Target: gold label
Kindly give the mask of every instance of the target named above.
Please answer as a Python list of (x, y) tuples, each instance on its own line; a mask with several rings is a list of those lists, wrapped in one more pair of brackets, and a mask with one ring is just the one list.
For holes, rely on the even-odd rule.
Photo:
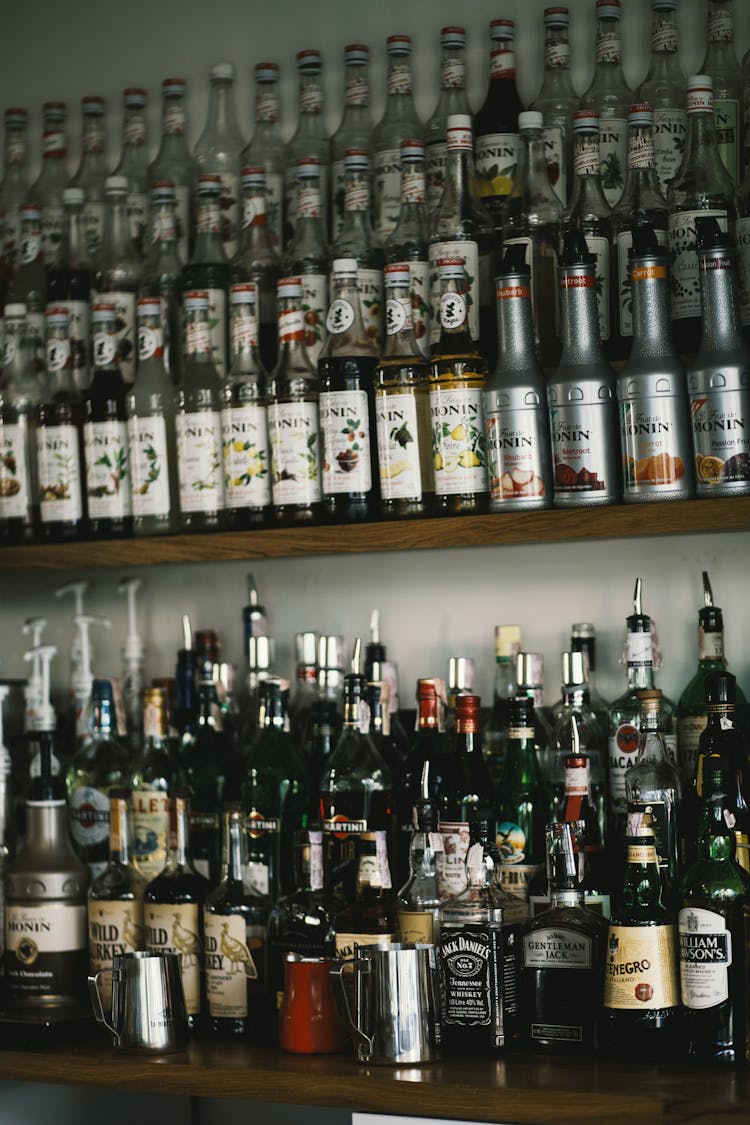
[(140, 789), (133, 791), (131, 799), (133, 840), (131, 854), (132, 863), (148, 883), (163, 870), (166, 863), (169, 827), (168, 798), (166, 793), (158, 790)]
[[(116, 954), (133, 952), (143, 947), (143, 904), (138, 900), (122, 901), (98, 901), (90, 900), (87, 907), (88, 919), (89, 962), (91, 974), (112, 968), (113, 959)], [(108, 972), (99, 983), (103, 1006), (107, 1009), (111, 1007), (112, 977)]]
[(418, 911), (400, 910), (398, 916), (400, 940), (405, 943), (420, 943), (435, 944), (437, 936), (436, 931), (435, 915), (428, 911)]
[(611, 925), (609, 929), (604, 998), (604, 1007), (632, 1010), (670, 1008), (678, 1005), (675, 931), (673, 926), (625, 926)]
[(200, 936), (200, 925), (199, 908), (197, 904), (159, 904), (145, 903), (144, 908), (145, 942), (147, 950), (182, 953), (182, 977), (187, 1015), (199, 1014), (201, 1007), (200, 981), (202, 950)]
[(210, 1015), (214, 1017), (239, 1018), (248, 1016), (247, 985), (248, 980), (257, 980), (259, 975), (252, 947), (255, 943), (257, 956), (257, 942), (248, 938), (244, 917), (238, 914), (226, 915), (214, 914), (204, 909), (205, 959), (206, 989)]
[(646, 864), (657, 863), (657, 857), (655, 845), (628, 845), (627, 854), (628, 863), (633, 863)]

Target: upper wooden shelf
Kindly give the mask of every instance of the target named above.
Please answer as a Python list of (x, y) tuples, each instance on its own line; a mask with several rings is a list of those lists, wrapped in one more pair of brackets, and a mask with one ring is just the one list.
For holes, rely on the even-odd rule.
[(581, 509), (516, 512), (482, 516), (382, 522), (363, 524), (269, 529), (247, 532), (229, 532), (121, 540), (106, 540), (0, 548), (0, 570), (57, 570), (239, 560), (333, 554), (596, 539), (614, 539), (666, 534), (750, 530), (750, 496)]

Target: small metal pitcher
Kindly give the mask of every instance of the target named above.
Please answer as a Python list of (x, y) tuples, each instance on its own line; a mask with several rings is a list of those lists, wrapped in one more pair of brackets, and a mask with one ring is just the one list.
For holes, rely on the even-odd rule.
[[(88, 977), (89, 992), (96, 1020), (102, 1023), (113, 1035), (115, 1048), (135, 1053), (171, 1053), (185, 1050), (188, 1042), (188, 1026), (181, 972), (181, 953), (137, 951), (114, 955), (112, 969), (106, 969)], [(112, 1004), (111, 1023), (106, 1020), (98, 983), (99, 977), (112, 973)]]

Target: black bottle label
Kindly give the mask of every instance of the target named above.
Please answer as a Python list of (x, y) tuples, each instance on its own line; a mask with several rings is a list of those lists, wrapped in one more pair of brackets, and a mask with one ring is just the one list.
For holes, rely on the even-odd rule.
[(86, 970), (86, 908), (84, 904), (44, 903), (39, 905), (7, 904), (5, 926), (6, 948), (5, 962), (8, 993), (13, 1004), (23, 1005), (24, 1001), (44, 996), (52, 1003), (63, 997), (69, 998), (79, 994)]
[(439, 960), (443, 985), (442, 992), (443, 1020), (446, 1026), (458, 1028), (487, 1028), (488, 1045), (503, 1047), (505, 1040), (504, 1013), (504, 963), (502, 929), (500, 924), (467, 925), (459, 930), (446, 931), (441, 936), (439, 946)]

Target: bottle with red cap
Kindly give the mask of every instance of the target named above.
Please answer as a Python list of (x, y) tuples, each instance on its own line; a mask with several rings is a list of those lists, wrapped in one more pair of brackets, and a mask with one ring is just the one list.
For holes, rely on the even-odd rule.
[(132, 529), (132, 515), (126, 403), (126, 385), (121, 371), (119, 353), (122, 339), (118, 330), (118, 314), (114, 304), (98, 301), (92, 307), (92, 350), (94, 370), (91, 385), (84, 400), (84, 418), (83, 431), (87, 505), (89, 514), (89, 532), (93, 537), (110, 538), (131, 534)]
[(82, 123), (81, 156), (78, 170), (70, 182), (70, 186), (81, 187), (85, 193), (85, 201), (83, 211), (87, 248), (92, 260), (96, 258), (100, 250), (102, 241), (105, 209), (104, 185), (108, 172), (106, 156), (106, 100), (101, 96), (87, 95), (82, 100)]
[(65, 213), (63, 203), (63, 194), (68, 184), (67, 151), (65, 125), (68, 111), (64, 102), (45, 102), (43, 108), (42, 167), (39, 175), (29, 190), (28, 201), (38, 203), (42, 208), (42, 235), (44, 260), (49, 268), (59, 264), (65, 225)]
[(182, 354), (182, 305), (181, 284), (183, 265), (178, 239), (177, 190), (171, 181), (156, 180), (151, 184), (150, 201), (151, 234), (149, 253), (144, 263), (137, 296), (157, 299), (161, 307), (163, 362), (175, 385), (179, 382)]
[(196, 235), (192, 254), (182, 273), (182, 284), (183, 294), (194, 289), (205, 291), (208, 295), (210, 315), (209, 325), (212, 350), (212, 359), (220, 378), (224, 377), (227, 366), (227, 296), (233, 270), (224, 250), (227, 244), (222, 236), (222, 178), (217, 174), (199, 174), (196, 191), (197, 209)]
[(543, 136), (550, 184), (564, 207), (567, 203), (573, 175), (572, 160), (573, 152), (572, 117), (578, 106), (578, 98), (573, 87), (570, 74), (570, 49), (568, 31), (570, 16), (568, 7), (549, 7), (544, 10), (545, 39), (544, 44), (544, 77), (540, 93), (531, 105), (531, 109), (542, 114), (544, 122)]
[[(15, 268), (18, 259), (20, 231), (19, 209), (27, 198), (29, 182), (27, 129), (28, 125), (28, 115), (25, 109), (16, 107), (6, 109), (4, 116), (4, 173), (0, 186), (0, 212), (4, 213), (3, 240), (0, 250), (7, 269), (11, 271)], [(40, 200), (35, 205), (41, 206)]]
[(334, 239), (338, 236), (344, 217), (345, 184), (344, 179), (344, 155), (348, 149), (368, 150), (372, 131), (369, 76), (369, 48), (361, 44), (349, 44), (344, 49), (345, 84), (344, 95), (344, 109), (341, 122), (331, 139), (331, 232)]
[(227, 257), (231, 259), (236, 250), (240, 218), (239, 168), (240, 164), (240, 153), (244, 146), (244, 141), (237, 123), (234, 89), (235, 69), (231, 62), (221, 61), (213, 65), (210, 74), (210, 98), (204, 130), (195, 146), (193, 154), (200, 174), (208, 174), (219, 178), (220, 188), (219, 206), (220, 210), (220, 234)]
[(472, 812), (493, 813), (495, 797), (492, 782), (483, 756), (481, 730), (481, 698), (473, 693), (461, 693), (455, 697), (455, 732), (453, 740), (453, 753), (444, 784), (445, 803), (441, 811), (440, 826), (444, 849), (442, 862), (438, 868), (438, 886), (443, 899), (463, 892), (466, 884), (465, 862), (469, 839), (469, 819)]
[(599, 115), (600, 129), (599, 142), (602, 184), (607, 203), (613, 207), (619, 199), (624, 183), (627, 158), (627, 110), (633, 99), (632, 94), (624, 78), (622, 66), (621, 17), (621, 0), (596, 0), (597, 31), (596, 48), (596, 66), (593, 80), (581, 100), (581, 108), (595, 110)]
[(361, 313), (367, 334), (378, 349), (381, 343), (383, 315), (383, 267), (385, 263), (385, 254), (380, 240), (372, 228), (370, 217), (370, 159), (366, 150), (347, 150), (344, 158), (345, 170), (345, 191), (344, 220), (338, 237), (331, 247), (331, 259), (355, 259), (358, 267), (357, 277), (360, 297)]
[(325, 337), (325, 319), (328, 307), (328, 284), (329, 262), (323, 227), (323, 210), (320, 185), (320, 164), (316, 157), (299, 159), (297, 166), (297, 210), (294, 237), (284, 257), (284, 271), (290, 275), (300, 275), (303, 287), (303, 310), (305, 327), (305, 346), (311, 361), (315, 366)]
[(423, 142), (416, 139), (408, 139), (401, 142), (401, 206), (396, 226), (386, 241), (386, 259), (392, 263), (407, 263), (409, 268), (411, 301), (411, 319), (415, 338), (421, 354), (425, 356), (429, 355), (430, 341), (429, 333), (430, 301), (429, 220), (426, 199), (425, 172), (425, 151)]
[[(90, 314), (90, 299), (95, 285), (95, 273), (92, 260), (87, 250), (83, 217), (84, 191), (79, 188), (67, 188), (63, 194), (65, 217), (62, 233), (62, 241), (51, 262), (45, 255), (45, 265), (47, 269), (47, 307), (65, 308), (68, 313), (68, 327), (74, 383), (79, 390), (87, 389), (90, 381), (89, 336)], [(42, 242), (44, 248), (44, 211), (42, 225)]]
[[(188, 85), (182, 77), (164, 78), (162, 85), (162, 95), (161, 140), (159, 150), (148, 170), (148, 181), (153, 189), (154, 183), (172, 183), (174, 192), (175, 204), (175, 235), (180, 257), (184, 262), (187, 258), (192, 241), (192, 192), (196, 176), (196, 168), (187, 143), (187, 117), (184, 103)], [(154, 200), (152, 195), (151, 203), (153, 208)]]
[(114, 174), (127, 179), (126, 206), (130, 237), (138, 256), (144, 253), (148, 215), (148, 145), (146, 111), (147, 92), (141, 88), (127, 88), (123, 94), (124, 115), (123, 120), (122, 153)]
[(423, 139), (423, 126), (414, 106), (412, 70), (411, 66), (412, 40), (408, 35), (393, 35), (388, 37), (386, 44), (388, 63), (386, 107), (382, 118), (372, 133), (371, 150), (373, 157), (373, 224), (378, 237), (384, 239), (390, 234), (397, 222), (400, 204), (400, 145), (402, 140), (409, 138)]
[(297, 127), (286, 148), (284, 219), (285, 223), (285, 245), (293, 239), (296, 210), (297, 176), (297, 160), (304, 157), (315, 156), (320, 163), (321, 193), (324, 209), (324, 227), (327, 237), (329, 228), (328, 213), (330, 162), (330, 142), (324, 118), (324, 97), (322, 81), (322, 56), (319, 49), (306, 49), (298, 52), (296, 61), (299, 78)]
[(280, 250), (283, 237), (283, 216), (285, 157), (279, 118), (279, 98), (278, 87), (280, 76), (280, 66), (274, 62), (262, 62), (255, 65), (255, 131), (251, 140), (241, 153), (241, 167), (262, 167), (265, 173), (266, 187), (266, 208), (269, 240), (274, 249)]
[(504, 199), (509, 195), (515, 175), (518, 153), (518, 115), (523, 109), (516, 85), (515, 53), (514, 46), (515, 28), (514, 21), (506, 19), (493, 19), (489, 26), (491, 44), (489, 85), (484, 102), (474, 118), (475, 145), (478, 191), (490, 214), (495, 231), (501, 232)]
[(256, 288), (256, 306), (260, 357), (264, 367), (270, 371), (275, 365), (277, 354), (277, 331), (276, 286), (281, 273), (281, 264), (278, 252), (272, 246), (268, 231), (266, 205), (265, 173), (262, 168), (242, 168), (241, 177), (241, 230), (236, 254), (232, 263), (234, 274), (237, 281), (252, 281)]
[(136, 297), (141, 277), (142, 264), (136, 250), (133, 235), (132, 215), (128, 211), (128, 182), (125, 176), (112, 176), (107, 178), (105, 186), (106, 205), (102, 247), (96, 279), (97, 299), (115, 306), (118, 337), (118, 364), (126, 384), (131, 386), (135, 376), (136, 352)]
[(426, 124), (426, 156), (427, 208), (431, 213), (438, 204), (444, 186), (445, 176), (447, 118), (451, 114), (470, 115), (471, 111), (466, 92), (466, 71), (464, 55), (466, 40), (466, 30), (459, 26), (447, 26), (441, 30), (441, 46), (442, 50), (440, 95), (436, 109)]

